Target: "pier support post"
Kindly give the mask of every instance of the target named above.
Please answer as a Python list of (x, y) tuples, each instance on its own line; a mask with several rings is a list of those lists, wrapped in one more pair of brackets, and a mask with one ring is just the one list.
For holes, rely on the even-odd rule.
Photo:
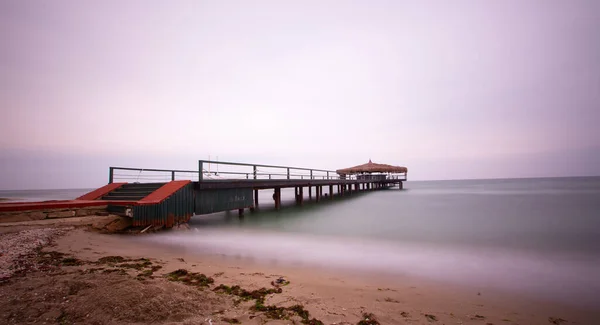
[(298, 187), (294, 187), (294, 196), (296, 205), (298, 205), (299, 198), (298, 197)]
[(398, 185), (399, 189), (403, 189), (403, 183), (401, 180)]
[(258, 198), (258, 191), (256, 188), (254, 191), (254, 208), (258, 208), (259, 201)]
[(312, 200), (312, 187), (310, 186), (308, 186), (309, 200)]
[(279, 188), (275, 188), (273, 197), (275, 202), (275, 209), (278, 210), (280, 209), (281, 203), (281, 189)]
[(302, 205), (303, 203), (303, 187), (299, 187), (299, 204)]
[(320, 200), (320, 186), (315, 186), (315, 194), (316, 202), (319, 202)]
[(295, 192), (295, 197), (296, 205), (301, 205), (301, 199), (302, 201), (301, 192), (302, 187), (296, 187), (294, 188)]
[(329, 198), (332, 199), (333, 199), (333, 185), (329, 185)]
[(244, 217), (244, 209), (242, 208), (238, 210), (238, 217), (239, 219), (243, 219)]

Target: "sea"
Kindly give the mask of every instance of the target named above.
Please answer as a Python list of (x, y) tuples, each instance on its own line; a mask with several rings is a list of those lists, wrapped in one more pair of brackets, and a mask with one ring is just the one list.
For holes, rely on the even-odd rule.
[[(131, 238), (157, 245), (167, 245), (191, 252), (286, 264), (417, 277), (469, 287), (479, 290), (491, 289), (584, 307), (600, 308), (600, 177), (426, 181), (406, 181), (402, 190), (395, 188), (324, 199), (318, 203), (308, 200), (308, 190), (304, 191), (305, 201), (302, 206), (295, 206), (293, 189), (282, 191), (283, 208), (275, 211), (271, 190), (260, 190), (259, 195), (259, 209), (240, 218), (236, 211), (193, 217), (189, 223), (193, 231), (169, 231)], [(0, 191), (0, 197), (28, 200), (71, 199), (89, 190), (47, 190), (43, 191)]]

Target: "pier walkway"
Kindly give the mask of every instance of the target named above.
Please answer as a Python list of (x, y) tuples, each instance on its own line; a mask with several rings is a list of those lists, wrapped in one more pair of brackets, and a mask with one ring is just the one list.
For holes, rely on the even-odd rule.
[[(104, 208), (108, 212), (127, 216), (133, 218), (133, 226), (146, 226), (150, 225), (171, 227), (176, 224), (188, 221), (191, 216), (233, 210), (238, 210), (239, 215), (243, 216), (245, 209), (259, 209), (259, 190), (272, 190), (275, 209), (281, 209), (281, 190), (285, 188), (295, 188), (295, 204), (302, 205), (306, 197), (305, 189), (309, 200), (321, 201), (326, 197), (331, 200), (336, 196), (350, 195), (355, 192), (383, 189), (394, 187), (403, 188), (403, 183), (407, 178), (406, 167), (397, 167), (388, 170), (396, 172), (371, 172), (356, 174), (339, 171), (282, 166), (198, 160), (198, 170), (182, 170), (150, 169), (123, 167), (109, 167), (109, 175), (108, 184), (71, 201), (56, 201), (0, 204), (0, 216), (17, 211), (26, 211), (38, 215), (43, 210), (49, 217), (49, 213), (78, 216), (81, 209)], [(374, 164), (369, 161), (365, 166), (374, 170), (387, 170), (374, 168), (380, 166), (394, 166)]]

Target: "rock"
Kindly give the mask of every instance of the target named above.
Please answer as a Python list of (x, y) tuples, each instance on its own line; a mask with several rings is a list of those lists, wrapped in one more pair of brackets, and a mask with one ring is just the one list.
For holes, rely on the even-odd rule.
[(117, 232), (122, 231), (132, 226), (133, 224), (133, 219), (128, 217), (115, 216), (115, 220), (105, 226), (105, 230), (109, 232)]
[(69, 210), (65, 211), (49, 211), (47, 217), (48, 218), (66, 218), (75, 217), (76, 213), (74, 210)]
[(103, 217), (92, 224), (92, 227), (97, 230), (109, 232), (118, 232), (128, 228), (132, 226), (133, 221), (131, 218), (114, 215), (108, 215), (110, 216)]
[(100, 215), (102, 213), (106, 213), (107, 206), (95, 206), (91, 207), (88, 207), (80, 208), (76, 210), (76, 216), (77, 216)]
[(29, 221), (40, 220), (45, 219), (47, 214), (41, 211), (21, 211), (23, 212), (18, 212), (0, 213), (0, 223), (7, 222), (16, 222)]

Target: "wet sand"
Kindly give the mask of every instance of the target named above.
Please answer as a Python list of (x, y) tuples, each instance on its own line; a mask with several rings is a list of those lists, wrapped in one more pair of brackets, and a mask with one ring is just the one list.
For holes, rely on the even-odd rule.
[[(478, 291), (474, 289), (432, 282), (414, 277), (314, 268), (304, 265), (284, 265), (275, 261), (267, 263), (238, 258), (188, 253), (174, 248), (152, 247), (134, 239), (135, 235), (100, 234), (81, 227), (61, 233), (38, 253), (29, 256), (42, 266), (20, 273), (4, 281), (0, 305), (7, 323), (35, 322), (84, 323), (137, 323), (224, 324), (238, 321), (244, 324), (300, 324), (303, 320), (298, 314), (287, 309), (298, 305), (308, 311), (310, 319), (328, 324), (356, 324), (371, 313), (380, 324), (595, 324), (600, 314), (597, 310), (582, 310), (572, 307), (491, 291)], [(249, 291), (265, 288), (274, 290), (281, 287), (281, 293), (269, 293), (264, 296), (264, 305), (284, 313), (286, 319), (277, 319), (277, 315), (264, 310), (256, 310), (256, 300), (246, 301), (237, 296), (213, 291), (221, 284), (231, 287), (237, 285)], [(170, 282), (169, 273), (180, 269), (208, 276), (215, 281), (206, 287), (198, 288), (195, 283)], [(101, 257), (116, 256), (130, 262), (118, 264), (98, 264)], [(148, 264), (138, 268), (130, 268), (137, 260)], [(279, 278), (290, 282), (286, 285), (276, 285)]]
[(148, 258), (164, 263), (159, 275), (179, 269), (202, 273), (216, 278), (216, 284), (239, 285), (245, 288), (257, 289), (270, 286), (270, 282), (281, 276), (290, 281), (281, 294), (273, 297), (273, 304), (302, 304), (317, 318), (327, 324), (343, 322), (357, 323), (364, 313), (374, 313), (382, 324), (395, 324), (403, 322), (418, 323), (430, 323), (432, 314), (440, 323), (462, 324), (548, 324), (550, 317), (567, 320), (571, 323), (592, 324), (598, 315), (597, 311), (583, 310), (491, 291), (484, 292), (427, 281), (412, 277), (367, 273), (312, 268), (307, 266), (278, 265), (276, 261), (269, 263), (257, 263), (248, 259), (190, 254), (171, 248), (149, 247), (118, 235), (105, 235), (76, 230), (58, 239), (56, 249), (82, 259), (93, 260), (100, 256), (115, 255), (133, 258)]

